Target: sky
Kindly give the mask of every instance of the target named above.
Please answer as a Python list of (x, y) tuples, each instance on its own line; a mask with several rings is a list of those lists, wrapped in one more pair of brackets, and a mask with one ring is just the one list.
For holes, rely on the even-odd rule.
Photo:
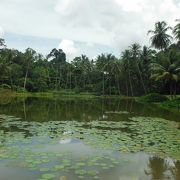
[(49, 53), (52, 48), (62, 48), (66, 54), (68, 59), (71, 59), (82, 54), (85, 54), (92, 58), (96, 57), (99, 53), (112, 53), (118, 56), (125, 49), (131, 44), (136, 42), (142, 45), (150, 45), (149, 38), (147, 35), (147, 31), (153, 28), (155, 22), (164, 20), (171, 26), (175, 26), (175, 19), (180, 19), (180, 0), (0, 0), (0, 37), (5, 39), (7, 47), (17, 49), (23, 51), (27, 48), (30, 47), (45, 55)]

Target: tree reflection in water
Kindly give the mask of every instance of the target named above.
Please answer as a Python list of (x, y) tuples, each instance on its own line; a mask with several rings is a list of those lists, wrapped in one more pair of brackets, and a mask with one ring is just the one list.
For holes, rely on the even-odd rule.
[(153, 157), (155, 156), (151, 157), (150, 156), (148, 164), (148, 168), (149, 169), (145, 170), (145, 174), (151, 176), (151, 180), (164, 180), (165, 178), (165, 172), (167, 169), (167, 165), (164, 161), (164, 160), (158, 157)]
[(175, 161), (174, 163), (174, 167), (173, 165), (170, 169), (173, 176), (175, 180), (180, 180), (180, 162), (179, 161)]
[(153, 156), (152, 158), (152, 155), (149, 159), (148, 165), (147, 169), (144, 170), (145, 174), (150, 177), (151, 180), (164, 180), (168, 179), (175, 180), (179, 180), (180, 178), (180, 162), (178, 161), (173, 161), (173, 160), (169, 158), (163, 159), (159, 157)]

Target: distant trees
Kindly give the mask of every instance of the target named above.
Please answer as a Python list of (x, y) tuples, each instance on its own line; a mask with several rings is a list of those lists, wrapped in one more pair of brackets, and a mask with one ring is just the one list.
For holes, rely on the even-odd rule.
[(0, 39), (0, 49), (6, 47), (5, 42), (5, 40), (1, 38)]
[(159, 53), (157, 56), (156, 61), (151, 63), (151, 70), (152, 74), (151, 78), (155, 79), (156, 81), (163, 80), (163, 82), (169, 84), (169, 92), (171, 96), (171, 97), (176, 96), (177, 88), (177, 83), (179, 82), (180, 74), (180, 51), (178, 54), (175, 49), (171, 49), (164, 53)]
[(50, 53), (47, 57), (50, 61), (49, 66), (50, 64), (50, 81), (53, 89), (54, 87), (57, 90), (61, 89), (62, 87), (63, 82), (64, 84), (63, 80), (63, 76), (66, 60), (66, 55), (63, 51), (62, 49), (58, 49), (54, 48)]
[(88, 57), (86, 55), (82, 55), (79, 57), (75, 57), (72, 62), (73, 67), (74, 71), (73, 73), (72, 73), (75, 79), (75, 88), (77, 89), (81, 87), (82, 88), (85, 90), (86, 89), (88, 89), (87, 84), (91, 84), (92, 83), (91, 78), (91, 73), (93, 66), (93, 65), (90, 61)]
[(24, 91), (26, 90), (26, 86), (27, 80), (29, 74), (30, 68), (32, 68), (33, 65), (36, 58), (36, 51), (30, 48), (28, 48), (23, 55), (23, 63), (24, 69), (23, 67), (24, 73), (24, 86), (23, 84)]
[[(45, 57), (34, 50), (30, 48), (26, 49), (24, 53), (17, 50), (6, 48), (4, 39), (0, 39), (0, 85), (6, 84), (16, 91), (29, 91), (33, 92), (54, 90), (58, 91), (63, 89), (65, 90), (70, 89), (76, 92), (91, 92), (100, 95), (119, 95), (136, 96), (154, 92), (175, 95), (180, 92), (180, 25), (178, 20), (176, 25), (173, 29), (168, 26), (166, 22), (156, 22), (154, 30), (148, 31), (152, 35), (150, 39), (152, 46), (158, 50), (145, 46), (141, 47), (138, 43), (134, 43), (122, 52), (120, 57), (118, 58), (111, 54), (101, 54), (95, 59), (90, 59), (85, 54), (74, 58), (71, 62), (66, 59), (66, 55), (62, 49), (52, 49), (50, 53)], [(174, 36), (174, 42), (169, 33), (171, 29)]]

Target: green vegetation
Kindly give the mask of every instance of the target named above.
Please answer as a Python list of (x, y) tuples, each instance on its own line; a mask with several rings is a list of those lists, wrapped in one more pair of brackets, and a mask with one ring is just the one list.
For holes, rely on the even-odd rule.
[[(3, 173), (16, 167), (18, 175), (19, 171), (31, 173), (32, 179), (43, 180), (60, 179), (100, 179), (108, 173), (114, 178), (118, 171), (121, 175), (126, 165), (130, 164), (130, 170), (134, 171), (132, 166), (134, 157), (141, 161), (143, 170), (146, 176), (155, 176), (160, 174), (161, 178), (153, 179), (165, 179), (166, 174), (170, 178), (170, 172), (175, 178), (179, 176), (179, 171), (180, 153), (180, 135), (179, 124), (180, 98), (176, 95), (180, 93), (180, 24), (179, 20), (174, 28), (168, 26), (165, 21), (155, 23), (155, 29), (149, 31), (152, 47), (142, 46), (135, 42), (122, 52), (121, 57), (116, 57), (112, 54), (101, 54), (95, 59), (91, 59), (84, 55), (76, 57), (72, 60), (68, 59), (62, 49), (54, 49), (45, 57), (29, 47), (23, 52), (7, 48), (4, 39), (0, 39), (0, 105), (1, 114), (10, 114), (15, 116), (0, 115), (0, 166), (4, 168)], [(145, 166), (146, 159), (140, 158), (139, 154), (149, 158), (148, 167)], [(166, 168), (166, 164), (174, 163), (171, 168)], [(135, 172), (138, 164), (136, 159), (135, 164)], [(171, 30), (174, 37), (168, 34)], [(151, 103), (157, 103), (154, 108)], [(177, 112), (171, 113), (169, 109)], [(123, 98), (120, 102), (119, 97)], [(92, 98), (99, 97), (99, 99)]]
[(180, 111), (180, 98), (175, 98), (177, 99), (170, 100), (163, 103), (162, 102), (162, 107), (164, 107), (170, 109), (176, 110)]
[[(127, 118), (130, 120), (128, 121), (121, 121), (117, 122), (111, 121), (94, 121), (87, 122), (67, 121), (52, 121), (40, 123), (38, 122), (21, 121), (21, 119), (10, 116), (0, 116), (1, 125), (0, 136), (4, 142), (4, 146), (0, 148), (1, 152), (0, 156), (0, 160), (7, 158), (10, 159), (18, 158), (22, 161), (25, 160), (30, 168), (38, 168), (42, 171), (47, 171), (38, 165), (43, 164), (51, 164), (50, 157), (55, 156), (64, 158), (64, 157), (72, 155), (68, 152), (62, 155), (61, 151), (54, 152), (54, 153), (47, 149), (52, 146), (56, 146), (59, 144), (64, 143), (64, 140), (75, 138), (76, 139), (80, 139), (88, 146), (101, 150), (113, 150), (123, 152), (137, 152), (142, 151), (155, 154), (164, 157), (172, 157), (178, 160), (180, 158), (179, 145), (179, 139), (180, 131), (178, 130), (179, 126), (178, 122), (169, 121), (161, 118), (143, 117), (136, 116)], [(65, 160), (63, 161), (58, 161), (63, 164), (54, 166), (55, 171), (69, 167), (72, 162)], [(15, 125), (21, 131), (8, 131), (8, 133), (2, 129), (7, 128), (11, 129)], [(86, 165), (83, 163), (78, 163), (77, 166), (80, 167)], [(36, 157), (42, 154), (43, 157), (38, 159)], [(48, 150), (46, 152), (42, 152), (43, 148)], [(31, 136), (29, 135), (36, 135), (36, 139)], [(21, 149), (19, 149), (19, 142), (21, 145)], [(41, 151), (32, 151), (35, 149), (39, 150)], [(22, 154), (26, 154), (23, 157)]]
[(70, 99), (68, 98), (74, 99), (74, 98), (91, 99), (97, 97), (97, 96), (91, 93), (85, 92), (76, 93), (76, 92), (69, 90), (62, 90), (60, 91), (43, 92), (24, 92), (18, 93), (20, 92), (14, 92), (9, 94), (10, 97), (25, 97), (23, 98), (32, 97), (45, 98), (52, 99), (56, 99), (61, 98), (61, 99), (65, 98), (66, 100), (66, 98)]
[(156, 93), (153, 93), (149, 94), (145, 96), (137, 97), (135, 98), (137, 102), (143, 103), (147, 104), (145, 103), (158, 103), (155, 105), (159, 105), (158, 106), (166, 109), (171, 111), (179, 113), (180, 111), (180, 97), (177, 97), (173, 99), (172, 100), (170, 95), (170, 97)]
[[(178, 20), (175, 28), (169, 28), (165, 21), (155, 23), (155, 29), (150, 31), (151, 37), (152, 47), (142, 47), (137, 43), (130, 45), (127, 49), (122, 52), (121, 57), (116, 57), (111, 54), (101, 54), (95, 59), (89, 59), (86, 55), (82, 55), (79, 57), (75, 57), (72, 61), (66, 58), (66, 54), (60, 49), (54, 49), (45, 57), (29, 47), (24, 53), (14, 49), (6, 48), (4, 39), (0, 39), (0, 84), (10, 87), (11, 90), (21, 93), (30, 92), (68, 91), (75, 92), (70, 95), (77, 96), (78, 93), (86, 92), (98, 95), (115, 95), (138, 96), (154, 92), (162, 94), (169, 94), (173, 97), (180, 92), (180, 29), (180, 23)], [(172, 29), (174, 40), (167, 32)], [(155, 47), (158, 51), (152, 48)]]
[(148, 94), (148, 95), (137, 98), (137, 101), (147, 103), (145, 102), (150, 103), (163, 102), (168, 100), (168, 97), (165, 96), (157, 93), (150, 93), (152, 94)]

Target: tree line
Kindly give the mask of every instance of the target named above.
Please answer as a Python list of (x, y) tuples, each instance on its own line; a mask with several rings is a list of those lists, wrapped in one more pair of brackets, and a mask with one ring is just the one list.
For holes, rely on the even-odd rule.
[[(6, 47), (4, 39), (0, 39), (0, 83), (1, 87), (8, 87), (14, 91), (23, 92), (21, 91), (38, 92), (68, 90), (72, 90), (78, 92), (89, 92), (101, 95), (118, 95), (137, 96), (155, 92), (165, 94), (175, 95), (180, 92), (180, 20), (177, 20), (176, 26), (172, 28), (168, 26), (166, 22), (163, 21), (155, 23), (154, 30), (147, 31), (150, 37), (151, 47), (144, 46), (142, 47), (137, 43), (130, 45), (127, 49), (122, 52), (120, 57), (117, 57), (112, 54), (101, 54), (95, 59), (90, 59), (85, 54), (75, 58), (70, 62), (67, 61), (66, 56), (62, 49), (57, 49), (55, 48), (46, 56), (41, 55), (31, 48), (26, 49), (25, 52), (21, 52), (15, 49), (10, 49)], [(169, 34), (172, 30), (173, 37)]]

